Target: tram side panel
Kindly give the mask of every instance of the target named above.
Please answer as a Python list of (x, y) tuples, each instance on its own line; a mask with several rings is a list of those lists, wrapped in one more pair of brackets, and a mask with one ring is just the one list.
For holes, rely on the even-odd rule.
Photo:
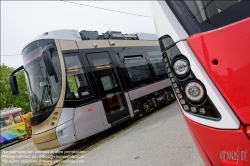
[[(75, 133), (68, 134), (64, 128), (70, 128), (70, 122), (65, 123), (57, 128), (57, 134), (59, 141), (60, 145), (66, 144), (75, 140), (79, 140), (90, 136), (111, 127), (111, 123), (108, 122), (108, 118), (112, 117), (108, 113), (114, 110), (107, 109), (106, 105), (110, 106), (113, 109), (116, 105), (108, 103), (113, 99), (112, 93), (113, 89), (108, 89), (110, 85), (103, 84), (106, 80), (105, 79), (101, 80), (101, 79), (106, 77), (110, 75), (110, 74), (115, 75), (113, 72), (112, 74), (113, 68), (92, 65), (91, 58), (95, 57), (94, 58), (95, 62), (99, 60), (100, 62), (101, 58), (96, 60), (95, 56), (103, 56), (110, 51), (106, 49), (84, 49), (79, 55), (78, 50), (74, 50), (63, 52), (66, 65), (67, 75), (67, 81), (72, 81), (70, 77), (74, 76), (77, 86), (78, 90), (71, 85), (67, 85), (66, 100), (65, 98), (64, 107), (76, 107), (75, 112), (73, 118), (73, 125), (75, 129)], [(70, 138), (66, 139), (65, 134), (73, 136)], [(103, 52), (98, 54), (92, 52), (96, 51)], [(119, 95), (115, 98), (119, 100)], [(116, 78), (117, 87), (118, 86), (118, 82)], [(84, 70), (80, 74), (80, 70)], [(69, 131), (74, 131), (74, 130), (66, 130)], [(85, 77), (84, 78), (79, 79), (81, 77)], [(130, 109), (132, 108), (130, 103)], [(67, 116), (68, 118), (73, 116)], [(77, 138), (73, 138), (74, 135)], [(104, 93), (109, 93), (107, 95)], [(64, 110), (62, 114), (63, 117)], [(97, 68), (101, 68), (100, 70)]]
[[(132, 53), (119, 54), (123, 48), (107, 48), (104, 43), (104, 47), (93, 49), (83, 48), (76, 42), (77, 47), (73, 47), (67, 50), (62, 50), (62, 54), (64, 59), (67, 81), (65, 98), (62, 111), (56, 130), (56, 135), (60, 146), (62, 146), (83, 139), (107, 129), (133, 117), (137, 113), (148, 112), (156, 108), (160, 105), (168, 104), (172, 100), (170, 83), (165, 73), (161, 74), (157, 76), (152, 67), (151, 63), (147, 57), (149, 52), (152, 47), (131, 47)], [(152, 50), (160, 50), (157, 46)], [(135, 79), (131, 82), (131, 76)], [(128, 62), (126, 67), (125, 61)], [(138, 71), (139, 68), (139, 73), (133, 73)], [(139, 59), (135, 55), (139, 55)], [(102, 46), (100, 41), (99, 46)]]
[[(60, 146), (85, 138), (102, 131), (110, 127), (110, 126), (107, 122), (104, 109), (102, 104), (100, 100), (100, 96), (98, 92), (98, 89), (95, 83), (95, 79), (92, 73), (90, 68), (84, 68), (80, 55), (78, 50), (72, 50), (68, 51), (64, 51), (63, 54), (66, 66), (67, 80), (66, 96), (62, 113), (56, 132), (57, 136)], [(67, 120), (62, 120), (61, 124), (60, 121), (64, 118)], [(70, 111), (66, 109), (71, 109)]]
[[(150, 47), (135, 47), (127, 48), (124, 52), (124, 48), (113, 48), (117, 53), (118, 61), (121, 73), (122, 78), (124, 79), (133, 108), (133, 110), (135, 113), (151, 111), (161, 105), (168, 103), (174, 99), (174, 94), (172, 93), (172, 89), (167, 74), (165, 67), (162, 61), (162, 56), (160, 51), (159, 46), (152, 46)], [(149, 55), (153, 52), (158, 54), (152, 54), (151, 59)]]

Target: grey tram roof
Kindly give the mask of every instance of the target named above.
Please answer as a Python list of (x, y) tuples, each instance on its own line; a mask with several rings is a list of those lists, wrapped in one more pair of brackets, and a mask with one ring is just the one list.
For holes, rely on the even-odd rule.
[(78, 30), (72, 29), (62, 29), (60, 30), (55, 30), (46, 32), (40, 35), (33, 40), (26, 44), (24, 48), (29, 44), (33, 42), (34, 41), (44, 39), (51, 39), (70, 40), (74, 40), (78, 41), (85, 40), (111, 40), (109, 39), (118, 40), (158, 40), (158, 38), (156, 34), (146, 33), (139, 33), (139, 32), (132, 34), (122, 34), (121, 32), (117, 31), (108, 31), (99, 35), (98, 31), (91, 31), (83, 30), (79, 32)]

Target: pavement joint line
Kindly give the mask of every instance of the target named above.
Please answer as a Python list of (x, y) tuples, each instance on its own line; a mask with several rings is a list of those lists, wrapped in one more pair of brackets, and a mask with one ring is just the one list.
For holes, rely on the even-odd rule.
[[(5, 162), (2, 160), (1, 159), (1, 163), (6, 163), (13, 158), (10, 156), (14, 156), (16, 158), (22, 155), (25, 155), (27, 153), (12, 153), (14, 154), (10, 154), (7, 158), (7, 159), (4, 160), (7, 162)], [(35, 146), (33, 144), (32, 146), (24, 148), (22, 151), (23, 152), (25, 152), (35, 150)]]
[(4, 152), (3, 151), (3, 150), (8, 151), (12, 150), (16, 148), (24, 145), (33, 141), (29, 138), (30, 139), (24, 140), (25, 141), (18, 143), (12, 145), (14, 146), (10, 146), (3, 149), (1, 149), (0, 153)]
[[(169, 104), (157, 110), (152, 111), (154, 112), (149, 112), (149, 114), (136, 120), (137, 121), (128, 122), (126, 122), (130, 124), (125, 124), (127, 125), (120, 128), (122, 129), (116, 128), (113, 129), (118, 131), (113, 131), (109, 130), (109, 133), (106, 129), (108, 135), (103, 137), (103, 138), (100, 139), (97, 135), (97, 139), (94, 135), (94, 140), (95, 141), (97, 142), (92, 142), (90, 140), (90, 145), (86, 145), (83, 147), (78, 148), (80, 149), (74, 149), (72, 150), (79, 151), (83, 150), (84, 152), (83, 154), (81, 153), (72, 154), (76, 157), (73, 159), (71, 158), (65, 158), (56, 163), (51, 163), (51, 166), (56, 166), (54, 165), (63, 166), (66, 164), (70, 163), (75, 160), (80, 158), (82, 156), (89, 152), (93, 149), (99, 146), (115, 137), (129, 129), (137, 125), (142, 122), (167, 108), (167, 110), (172, 108), (176, 102), (177, 101), (174, 101)], [(69, 145), (67, 145), (56, 149), (60, 150), (67, 150), (67, 148), (72, 148), (70, 147), (75, 145), (73, 144)], [(41, 166), (42, 163), (39, 162), (39, 165), (36, 165), (38, 164), (32, 162), (24, 165), (27, 166)], [(50, 158), (48, 157), (44, 158), (40, 158), (35, 161), (45, 160), (43, 159), (47, 160)], [(35, 149), (35, 145), (33, 145), (31, 146), (24, 149)], [(68, 159), (71, 161), (67, 163), (63, 163), (62, 161), (64, 160), (68, 160)], [(52, 153), (51, 153), (49, 154), (44, 154), (47, 155), (57, 155)], [(11, 150), (18, 146), (17, 144), (14, 148), (10, 148)], [(67, 156), (69, 157), (73, 155), (68, 154)], [(46, 163), (46, 166), (49, 166), (48, 163)], [(26, 143), (27, 145), (27, 143), (31, 142), (31, 138), (30, 141)], [(82, 141), (81, 141), (77, 144), (82, 143)], [(20, 146), (25, 145), (25, 143), (24, 143)], [(105, 132), (104, 130), (103, 132), (97, 134), (99, 134)]]

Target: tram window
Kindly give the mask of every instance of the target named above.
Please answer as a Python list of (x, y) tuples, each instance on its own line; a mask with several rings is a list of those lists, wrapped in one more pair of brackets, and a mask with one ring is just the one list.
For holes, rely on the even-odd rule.
[(76, 82), (74, 76), (67, 76), (67, 80), (68, 86), (66, 96), (68, 98), (79, 98), (78, 89), (77, 84), (76, 86)]
[(19, 123), (22, 122), (22, 119), (19, 113), (15, 113), (13, 114), (12, 115), (12, 116), (14, 120), (15, 123)]
[(113, 74), (112, 77), (109, 75), (107, 76), (105, 76), (101, 77), (101, 80), (105, 91), (116, 88), (118, 85), (115, 81), (114, 77), (113, 79)]
[(156, 76), (162, 75), (167, 73), (165, 66), (163, 62), (163, 58), (160, 51), (152, 51), (148, 52), (148, 54), (149, 60), (151, 64), (153, 69)]
[(105, 77), (101, 77), (101, 80), (105, 91), (108, 90), (113, 89), (113, 86), (110, 76), (103, 76)]
[(93, 59), (93, 63), (96, 68), (98, 69), (105, 68), (109, 68), (110, 67), (110, 63), (108, 58), (103, 58), (99, 59)]
[(107, 52), (104, 52), (100, 53), (92, 53), (87, 55), (90, 65), (90, 66), (94, 66), (98, 69), (110, 67), (110, 64), (112, 64), (110, 57), (109, 59), (109, 54)]
[(144, 80), (150, 78), (151, 76), (149, 69), (147, 65), (147, 63), (146, 59), (144, 59), (142, 55), (137, 55), (133, 56), (130, 56), (124, 57), (123, 61), (127, 69), (129, 77), (130, 77), (131, 82), (135, 82)]
[(12, 123), (9, 116), (5, 116), (7, 117), (1, 117), (0, 120), (1, 127), (3, 127), (10, 126)]
[(65, 56), (65, 62), (67, 77), (66, 100), (67, 99), (76, 99), (80, 98), (80, 95), (83, 98), (88, 97), (91, 95), (92, 97), (92, 93), (87, 80), (81, 64), (77, 54), (71, 54), (71, 56)]
[(125, 103), (126, 103), (124, 98), (121, 94), (115, 95), (111, 93), (106, 96), (108, 97), (104, 99), (103, 102), (106, 112), (107, 115), (112, 115), (116, 113), (124, 110), (125, 108)]

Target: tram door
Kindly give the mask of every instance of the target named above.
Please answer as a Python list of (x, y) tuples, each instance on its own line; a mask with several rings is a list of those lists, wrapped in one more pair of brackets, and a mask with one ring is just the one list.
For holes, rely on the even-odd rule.
[(103, 52), (99, 53), (93, 53), (87, 54), (87, 58), (92, 71), (101, 96), (101, 98), (106, 115), (108, 123), (112, 125), (118, 124), (119, 123), (128, 118), (130, 118), (130, 114), (127, 103), (126, 102), (125, 97), (122, 91), (122, 88), (116, 75), (114, 65), (112, 61), (108, 52)]

